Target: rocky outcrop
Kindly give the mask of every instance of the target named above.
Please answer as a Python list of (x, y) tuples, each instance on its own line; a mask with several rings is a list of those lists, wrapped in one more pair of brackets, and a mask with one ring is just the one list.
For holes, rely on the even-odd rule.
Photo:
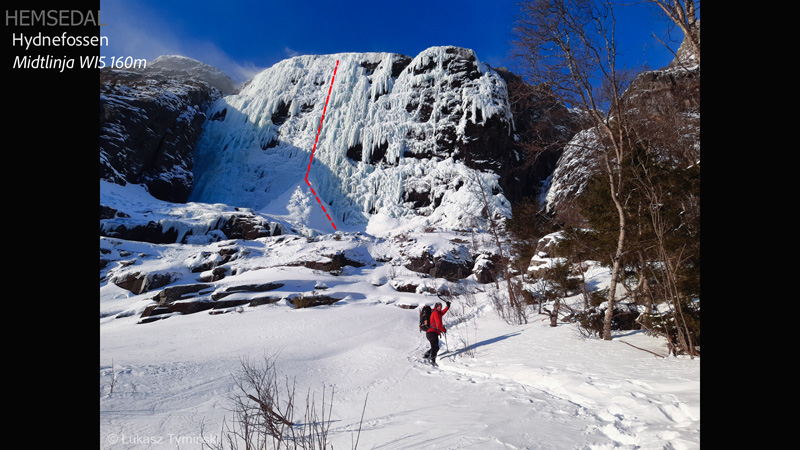
[[(654, 155), (677, 166), (689, 167), (700, 162), (700, 65), (688, 64), (693, 60), (683, 52), (665, 69), (642, 72), (636, 77), (622, 96), (621, 100), (629, 127), (637, 130), (640, 142)], [(601, 169), (602, 159), (602, 141), (594, 130), (589, 129), (578, 132), (564, 148), (550, 179), (546, 194), (546, 209), (562, 222), (580, 226), (583, 219), (575, 206), (575, 201), (582, 193), (589, 179)]]
[(648, 146), (656, 152), (661, 158), (673, 161), (675, 165), (687, 167), (700, 162), (700, 83), (701, 73), (700, 66), (689, 66), (675, 65), (663, 70), (643, 72), (633, 81), (624, 98), (629, 108), (637, 112), (634, 118), (636, 127), (647, 130)]
[(184, 57), (160, 57), (143, 70), (119, 70), (107, 68), (100, 71), (100, 178), (118, 184), (134, 183), (145, 185), (155, 198), (173, 202), (186, 202), (193, 185), (193, 150), (206, 119), (205, 112), (207, 106), (223, 95), (232, 93), (235, 86), (232, 80), (211, 66)]
[(513, 116), (515, 130), (514, 139), (503, 147), (496, 147), (491, 160), (495, 162), (491, 170), (500, 175), (500, 185), (505, 196), (513, 203), (528, 198), (534, 198), (539, 196), (545, 181), (551, 176), (563, 151), (563, 143), (569, 141), (580, 129), (579, 116), (562, 104), (545, 88), (528, 84), (522, 77), (511, 72), (504, 68), (497, 68), (497, 72), (506, 82), (510, 102), (509, 107)]
[(303, 266), (314, 270), (318, 270), (328, 272), (332, 274), (339, 274), (345, 266), (357, 267), (356, 268), (365, 266), (365, 263), (349, 258), (345, 252), (336, 252), (338, 253), (327, 255), (321, 255), (319, 258), (312, 261), (300, 261), (287, 264), (290, 265)]
[(203, 211), (199, 205), (201, 221), (189, 216), (171, 212), (159, 218), (150, 218), (157, 215), (151, 211), (147, 214), (136, 213), (134, 205), (121, 205), (130, 208), (129, 212), (106, 205), (100, 205), (100, 236), (157, 244), (172, 243), (186, 243), (193, 240), (214, 241), (231, 239), (254, 240), (262, 237), (277, 236), (287, 232), (284, 226), (252, 211), (235, 208), (220, 210), (210, 207)]
[[(139, 323), (146, 323), (180, 314), (186, 315), (204, 311), (213, 310), (222, 311), (226, 309), (244, 305), (255, 306), (277, 302), (280, 297), (265, 295), (252, 295), (274, 290), (284, 286), (280, 283), (267, 283), (252, 285), (237, 285), (229, 286), (219, 291), (214, 291), (216, 286), (206, 283), (199, 283), (171, 286), (166, 288), (159, 292), (152, 298), (153, 303), (146, 307), (140, 317)], [(247, 294), (246, 298), (235, 298), (236, 294)]]
[(474, 263), (471, 258), (467, 259), (461, 258), (455, 255), (436, 256), (426, 251), (421, 254), (409, 257), (405, 267), (411, 271), (429, 275), (434, 278), (443, 278), (449, 281), (457, 281), (467, 277), (472, 274), (472, 270)]
[(145, 272), (136, 271), (132, 272), (127, 272), (117, 276), (110, 277), (110, 281), (114, 284), (135, 294), (140, 294), (154, 290), (167, 285), (171, 283), (177, 279), (179, 275), (175, 273), (165, 272)]
[(238, 285), (230, 286), (215, 292), (211, 296), (213, 300), (218, 301), (233, 294), (263, 292), (274, 290), (284, 286), (282, 283), (263, 283), (261, 284), (256, 284)]
[(446, 243), (440, 242), (428, 242), (424, 235), (410, 239), (407, 247), (403, 248), (402, 263), (405, 268), (414, 272), (425, 274), (433, 278), (443, 278), (449, 281), (457, 281), (472, 275), (475, 262), (467, 247), (466, 243), (456, 239), (450, 241)]
[(474, 275), (477, 282), (484, 284), (491, 283), (499, 280), (502, 268), (502, 261), (499, 255), (492, 253), (481, 253), (475, 257), (475, 263), (472, 272)]

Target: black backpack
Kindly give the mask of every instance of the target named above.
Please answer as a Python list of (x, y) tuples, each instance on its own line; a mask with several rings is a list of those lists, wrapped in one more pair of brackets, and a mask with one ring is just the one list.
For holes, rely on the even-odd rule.
[(421, 332), (426, 332), (429, 328), (429, 320), (431, 313), (431, 306), (425, 305), (420, 311), (419, 316), (420, 314), (420, 318), (419, 327)]

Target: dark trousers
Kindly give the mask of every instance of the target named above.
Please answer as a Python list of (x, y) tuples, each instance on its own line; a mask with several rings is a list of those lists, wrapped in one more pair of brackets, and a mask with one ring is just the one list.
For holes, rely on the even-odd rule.
[(430, 356), (430, 360), (435, 363), (439, 348), (439, 337), (438, 333), (431, 331), (426, 332), (426, 336), (431, 345)]

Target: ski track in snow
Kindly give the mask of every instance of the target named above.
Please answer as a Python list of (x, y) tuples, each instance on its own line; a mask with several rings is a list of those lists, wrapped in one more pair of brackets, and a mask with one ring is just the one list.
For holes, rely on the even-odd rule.
[[(497, 362), (454, 359), (454, 352), (447, 352), (438, 359), (440, 363), (438, 368), (427, 367), (427, 362), (412, 358), (422, 366), (421, 370), (429, 375), (443, 375), (481, 390), (490, 392), (505, 404), (531, 406), (531, 417), (524, 417), (525, 422), (567, 425), (578, 419), (586, 436), (601, 436), (611, 441), (607, 444), (591, 445), (588, 440), (585, 448), (649, 448), (641, 442), (667, 440), (681, 435), (670, 427), (690, 427), (700, 417), (694, 417), (690, 407), (671, 394), (654, 394), (653, 388), (635, 379), (616, 380), (611, 383), (602, 381), (600, 377), (591, 375), (587, 376), (577, 369), (566, 369), (566, 377), (574, 381), (566, 383), (560, 369), (553, 367), (541, 367), (535, 370), (520, 364), (509, 365)], [(662, 412), (665, 429), (657, 430), (634, 414), (639, 408)], [(543, 445), (539, 433), (528, 448), (577, 448), (572, 446), (564, 447)], [(693, 448), (692, 446), (675, 444), (664, 448)], [(598, 398), (608, 398), (608, 403), (597, 402)], [(546, 377), (557, 374), (553, 383)], [(420, 353), (428, 347), (420, 347)]]

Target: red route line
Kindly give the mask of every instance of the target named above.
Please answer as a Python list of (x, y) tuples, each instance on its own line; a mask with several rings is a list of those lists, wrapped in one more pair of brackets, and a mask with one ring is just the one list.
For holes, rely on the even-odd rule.
[(317, 143), (322, 126), (328, 102), (334, 81), (339, 62), (337, 59), (333, 75), (331, 81), (328, 93), (317, 133), (312, 151), (311, 157), (305, 177), (305, 180), (308, 186), (323, 210), (334, 229), (337, 229), (332, 219), (321, 202), (316, 192), (315, 192), (308, 179), (308, 175), (309, 175), (316, 148)]

